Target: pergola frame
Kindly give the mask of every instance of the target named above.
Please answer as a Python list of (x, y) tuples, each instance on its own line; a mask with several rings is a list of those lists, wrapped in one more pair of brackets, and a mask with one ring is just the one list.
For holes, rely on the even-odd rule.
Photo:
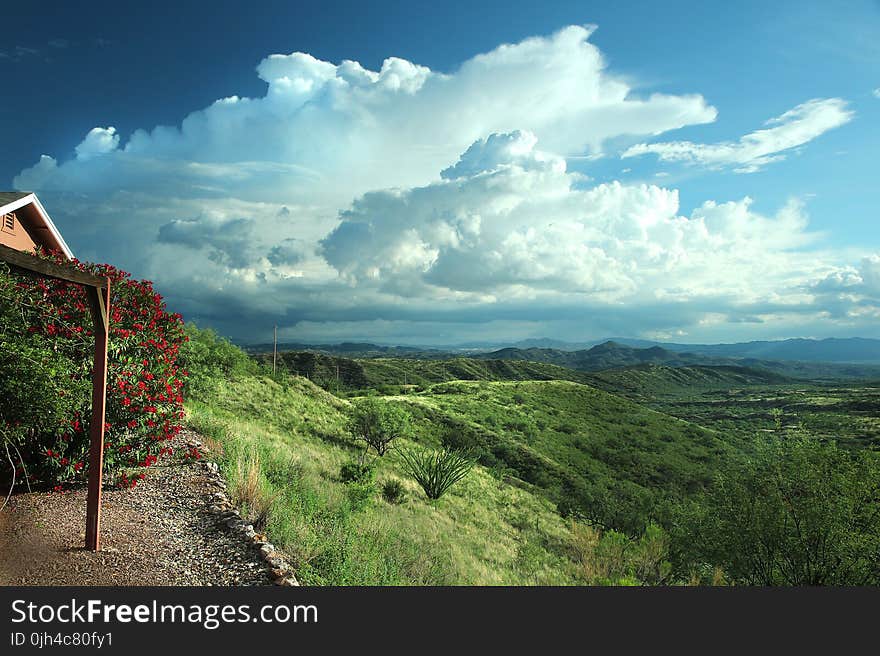
[(100, 548), (101, 501), (106, 402), (107, 363), (110, 305), (110, 279), (83, 272), (70, 265), (58, 264), (0, 244), (0, 260), (7, 262), (12, 269), (24, 271), (42, 277), (51, 278), (82, 285), (86, 290), (94, 327), (94, 348), (92, 382), (92, 410), (90, 426), (89, 463), (85, 548), (97, 552)]

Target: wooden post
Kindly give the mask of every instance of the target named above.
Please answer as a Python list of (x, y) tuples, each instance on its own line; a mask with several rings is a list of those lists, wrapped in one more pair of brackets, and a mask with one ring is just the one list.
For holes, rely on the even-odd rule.
[(93, 551), (100, 550), (101, 499), (106, 402), (107, 357), (110, 303), (110, 281), (108, 277), (105, 289), (91, 287), (87, 287), (93, 318), (95, 343), (94, 348), (92, 383), (92, 413), (90, 425), (90, 438), (86, 530), (86, 548)]
[(275, 325), (273, 335), (274, 336), (273, 341), (273, 378), (276, 374), (277, 352), (277, 325)]

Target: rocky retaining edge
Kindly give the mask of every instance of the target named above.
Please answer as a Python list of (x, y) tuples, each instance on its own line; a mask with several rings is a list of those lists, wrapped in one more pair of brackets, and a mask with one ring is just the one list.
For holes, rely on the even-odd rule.
[[(235, 508), (227, 494), (227, 485), (220, 472), (219, 464), (205, 459), (202, 463), (205, 469), (209, 482), (218, 490), (211, 494), (211, 499), (207, 505), (207, 510), (225, 523), (228, 530), (239, 536), (242, 541), (249, 544), (259, 552), (261, 558), (265, 562), (276, 585), (287, 586), (299, 586), (292, 568), (281, 553), (267, 540), (265, 534), (257, 533), (252, 525), (241, 517), (239, 510)], [(204, 453), (208, 450), (199, 440), (189, 439), (186, 444), (190, 448), (195, 448)]]

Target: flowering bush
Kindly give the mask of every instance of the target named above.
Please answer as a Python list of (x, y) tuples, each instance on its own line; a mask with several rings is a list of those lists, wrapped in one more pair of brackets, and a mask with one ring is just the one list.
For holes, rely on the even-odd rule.
[[(91, 417), (91, 374), (94, 343), (93, 325), (85, 289), (78, 284), (24, 275), (11, 275), (7, 269), (0, 269), (0, 424), (5, 449), (11, 446), (18, 473), (57, 486), (84, 478), (88, 469), (89, 424)], [(180, 370), (177, 353), (186, 339), (180, 315), (168, 313), (160, 295), (154, 291), (151, 282), (133, 280), (128, 273), (106, 264), (87, 264), (75, 260), (71, 263), (82, 271), (111, 278), (111, 293), (106, 424), (104, 455), (105, 471), (121, 485), (132, 486), (143, 477), (126, 469), (150, 466), (171, 450), (168, 441), (180, 430), (183, 411), (182, 387), (187, 372)], [(49, 256), (50, 260), (70, 264), (61, 256)]]

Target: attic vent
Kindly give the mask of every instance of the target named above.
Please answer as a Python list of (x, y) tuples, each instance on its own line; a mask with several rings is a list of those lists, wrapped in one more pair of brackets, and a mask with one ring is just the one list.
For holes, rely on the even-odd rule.
[(3, 230), (9, 232), (13, 232), (15, 227), (15, 218), (16, 218), (14, 213), (3, 214), (2, 221), (2, 226)]

